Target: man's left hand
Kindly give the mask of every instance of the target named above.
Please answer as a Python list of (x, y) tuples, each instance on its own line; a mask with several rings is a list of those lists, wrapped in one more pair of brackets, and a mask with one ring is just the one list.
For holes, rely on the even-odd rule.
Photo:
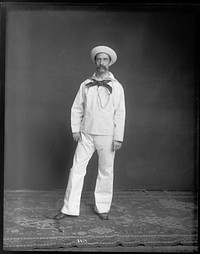
[(113, 150), (119, 150), (121, 148), (122, 144), (122, 143), (123, 142), (119, 141), (114, 140), (113, 143)]

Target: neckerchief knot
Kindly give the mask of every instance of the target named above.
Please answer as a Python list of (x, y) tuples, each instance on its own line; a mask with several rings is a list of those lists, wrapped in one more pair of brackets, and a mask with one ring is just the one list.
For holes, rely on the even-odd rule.
[(112, 93), (112, 87), (108, 84), (110, 81), (111, 80), (106, 80), (98, 81), (94, 79), (92, 79), (93, 81), (86, 84), (85, 86), (89, 88), (90, 87), (96, 86), (100, 87), (101, 86), (105, 87), (110, 91), (108, 92)]

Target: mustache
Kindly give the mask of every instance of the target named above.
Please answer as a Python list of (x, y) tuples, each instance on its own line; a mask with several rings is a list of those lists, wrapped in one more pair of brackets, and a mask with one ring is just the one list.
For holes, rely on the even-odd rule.
[(106, 67), (102, 65), (101, 64), (98, 68), (98, 69), (101, 68), (106, 69)]

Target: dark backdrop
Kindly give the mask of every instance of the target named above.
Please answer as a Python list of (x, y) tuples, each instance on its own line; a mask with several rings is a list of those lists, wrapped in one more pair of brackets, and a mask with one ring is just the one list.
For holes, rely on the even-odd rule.
[[(193, 14), (189, 12), (171, 11), (160, 11), (108, 10), (96, 7), (91, 9), (75, 8), (9, 9), (7, 13), (6, 34), (5, 140), (5, 156), (4, 185), (5, 189), (61, 189), (66, 187), (68, 174), (70, 169), (76, 144), (72, 139), (70, 125), (70, 109), (77, 91), (81, 82), (96, 71), (89, 55), (92, 48), (98, 45), (106, 45), (112, 47), (118, 53), (118, 61), (112, 66), (110, 70), (123, 86), (125, 90), (127, 114), (124, 143), (122, 149), (116, 153), (114, 190), (146, 189), (151, 190), (193, 190), (195, 185), (195, 145), (195, 19)], [(97, 168), (97, 155), (95, 154), (88, 166), (88, 173), (85, 179), (84, 190), (93, 190)]]

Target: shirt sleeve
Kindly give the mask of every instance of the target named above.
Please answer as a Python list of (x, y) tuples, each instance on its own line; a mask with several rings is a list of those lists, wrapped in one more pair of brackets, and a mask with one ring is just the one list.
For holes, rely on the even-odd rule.
[(82, 83), (77, 93), (71, 109), (71, 125), (72, 133), (76, 132), (80, 132), (81, 127), (81, 123), (84, 115), (84, 87), (83, 89), (84, 84)]
[(125, 121), (126, 112), (125, 103), (125, 96), (123, 87), (118, 83), (117, 89), (115, 89), (114, 102), (115, 109), (114, 118), (114, 127), (115, 125), (114, 132), (114, 140), (123, 142), (124, 135)]

